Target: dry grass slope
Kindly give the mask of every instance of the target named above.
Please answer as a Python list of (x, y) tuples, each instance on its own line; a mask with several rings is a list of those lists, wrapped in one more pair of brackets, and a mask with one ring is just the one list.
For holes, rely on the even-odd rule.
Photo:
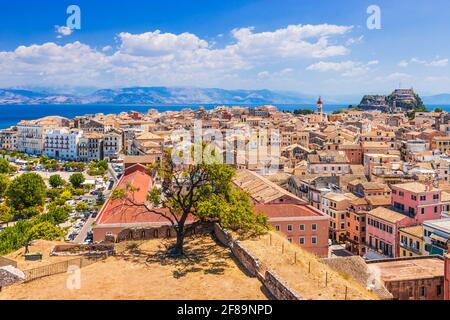
[(241, 241), (241, 244), (270, 269), (279, 275), (287, 284), (290, 287), (306, 299), (317, 300), (378, 300), (377, 296), (367, 290), (356, 281), (347, 275), (339, 273), (322, 262), (318, 257), (303, 250), (299, 247), (290, 243), (281, 235), (274, 232), (270, 233), (257, 239)]
[(125, 300), (194, 299), (212, 299), (231, 299), (244, 300), (251, 299), (260, 300), (267, 299), (258, 280), (245, 274), (233, 259), (229, 249), (219, 246), (209, 237), (190, 239), (187, 244), (188, 255), (185, 259), (175, 260), (165, 257), (163, 253), (169, 243), (158, 240), (122, 243), (118, 247), (118, 255), (81, 269), (81, 290), (71, 290), (67, 288), (68, 274), (56, 275), (31, 282), (6, 288), (0, 295), (0, 299), (12, 300), (38, 300), (42, 299), (59, 300), (73, 300), (88, 299), (100, 300), (104, 299)]

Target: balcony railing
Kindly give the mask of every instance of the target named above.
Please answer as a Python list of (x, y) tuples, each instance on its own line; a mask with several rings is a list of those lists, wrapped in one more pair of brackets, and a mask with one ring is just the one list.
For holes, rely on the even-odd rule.
[(413, 252), (417, 254), (421, 254), (421, 250), (416, 248), (417, 247), (411, 246), (410, 246), (407, 244), (401, 242), (400, 245), (400, 247), (412, 252)]

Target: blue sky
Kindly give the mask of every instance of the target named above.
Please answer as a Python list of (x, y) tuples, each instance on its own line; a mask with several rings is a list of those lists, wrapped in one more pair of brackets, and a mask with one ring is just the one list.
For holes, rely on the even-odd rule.
[[(450, 92), (450, 43), (448, 35), (450, 28), (450, 3), (446, 0), (421, 0), (375, 1), (353, 0), (339, 1), (275, 0), (230, 0), (150, 1), (138, 0), (116, 1), (85, 0), (31, 1), (2, 2), (0, 13), (0, 87), (52, 87), (56, 88), (79, 87), (163, 86), (186, 86), (255, 89), (264, 88), (327, 95), (374, 93), (386, 93), (398, 86), (413, 87), (424, 95)], [(67, 30), (65, 26), (67, 17), (66, 8), (74, 3), (81, 8), (81, 30)], [(381, 30), (368, 30), (366, 23), (369, 16), (365, 10), (374, 3), (381, 8)]]

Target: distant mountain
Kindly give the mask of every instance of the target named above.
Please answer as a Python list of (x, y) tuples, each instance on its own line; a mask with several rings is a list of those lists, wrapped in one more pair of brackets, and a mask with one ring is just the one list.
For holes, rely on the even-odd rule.
[(315, 100), (309, 96), (292, 93), (283, 93), (267, 90), (228, 90), (212, 88), (178, 88), (156, 87), (137, 87), (131, 88), (100, 90), (85, 98), (94, 103), (133, 104), (196, 104), (200, 103), (205, 104), (263, 104), (270, 103), (285, 104), (310, 103)]
[(450, 105), (450, 94), (440, 94), (438, 95), (422, 97), (425, 104), (433, 104)]
[(63, 95), (43, 93), (25, 90), (0, 89), (0, 105), (28, 104), (63, 104), (78, 103), (80, 100), (73, 96), (69, 95)]
[[(38, 92), (27, 90), (0, 89), (0, 105), (3, 104), (128, 104), (132, 105), (137, 104), (145, 105), (170, 104), (263, 104), (313, 104), (317, 101), (317, 96), (305, 95), (293, 92), (283, 92), (267, 90), (229, 90), (213, 88), (180, 88), (158, 87), (130, 87), (132, 88), (110, 89), (102, 89), (86, 95), (60, 93)], [(335, 99), (332, 103), (336, 103)]]

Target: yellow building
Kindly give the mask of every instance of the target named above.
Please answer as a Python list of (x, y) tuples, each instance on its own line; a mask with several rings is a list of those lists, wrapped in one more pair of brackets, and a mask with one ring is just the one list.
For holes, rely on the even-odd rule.
[(450, 137), (448, 136), (436, 136), (432, 138), (430, 150), (439, 150), (442, 154), (446, 154), (448, 150), (449, 152), (450, 150)]
[(419, 226), (417, 226), (402, 228), (399, 231), (400, 240), (399, 253), (399, 257), (411, 257), (420, 256), (424, 255), (424, 246), (425, 248), (423, 233), (423, 228), (420, 224)]

